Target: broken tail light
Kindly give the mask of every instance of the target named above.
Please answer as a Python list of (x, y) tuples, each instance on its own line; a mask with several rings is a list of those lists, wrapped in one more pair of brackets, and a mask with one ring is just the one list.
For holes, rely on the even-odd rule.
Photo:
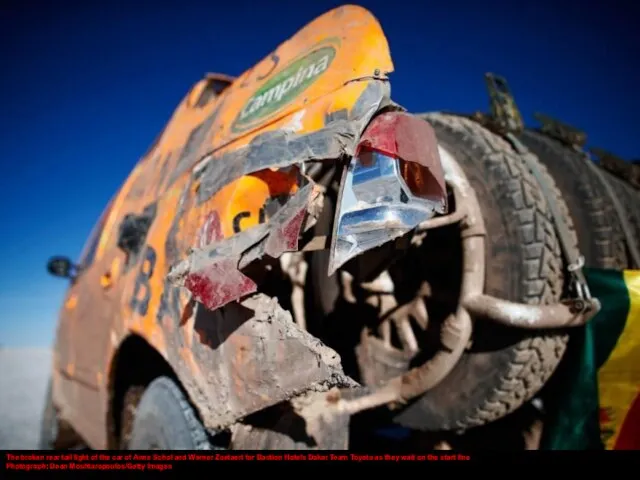
[(334, 222), (328, 275), (330, 275), (352, 258), (401, 236), (435, 215), (446, 211), (446, 190), (435, 135), (430, 125), (425, 121), (402, 112), (389, 112), (378, 116), (371, 123), (363, 135), (355, 155), (351, 160), (342, 178)]

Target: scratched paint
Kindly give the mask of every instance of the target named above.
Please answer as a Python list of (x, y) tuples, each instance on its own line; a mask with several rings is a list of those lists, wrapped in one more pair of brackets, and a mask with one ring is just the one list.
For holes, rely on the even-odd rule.
[[(377, 71), (382, 75), (394, 71), (387, 42), (378, 21), (362, 7), (345, 6), (317, 18), (243, 74), (213, 100), (197, 106), (191, 99), (206, 81), (198, 81), (179, 104), (161, 133), (117, 193), (100, 238), (100, 246), (93, 264), (77, 286), (85, 305), (84, 312), (98, 312), (99, 318), (90, 323), (77, 320), (73, 324), (75, 342), (64, 349), (105, 352), (93, 365), (67, 365), (70, 377), (78, 370), (90, 371), (96, 384), (111, 379), (110, 366), (123, 340), (133, 333), (142, 337), (171, 364), (208, 426), (219, 425), (222, 417), (227, 422), (287, 398), (314, 385), (336, 380), (339, 368), (331, 350), (316, 346), (316, 340), (295, 328), (288, 314), (276, 305), (246, 304), (258, 310), (233, 332), (228, 323), (245, 315), (235, 302), (228, 305), (229, 314), (203, 328), (201, 305), (189, 312), (191, 294), (165, 280), (173, 265), (185, 259), (195, 246), (208, 247), (271, 221), (265, 205), (276, 197), (294, 196), (298, 190), (299, 173), (289, 167), (306, 160), (339, 160), (340, 156), (355, 149), (357, 138), (370, 118), (390, 101), (388, 82), (371, 78)], [(240, 131), (232, 129), (233, 122), (248, 103), (274, 78), (308, 52), (317, 51), (330, 40), (334, 53), (329, 63), (318, 57), (313, 68), (318, 75), (284, 103), (261, 119), (255, 118)], [(76, 394), (67, 381), (56, 393), (61, 404), (71, 405), (78, 428), (94, 448), (106, 448), (106, 415), (110, 385), (99, 386), (92, 395)], [(116, 261), (125, 266), (125, 254), (117, 248), (118, 228), (125, 214), (139, 214), (150, 203), (158, 208), (145, 240), (145, 251), (129, 269), (120, 268), (115, 282), (109, 286), (108, 296), (97, 279)], [(309, 135), (332, 126), (334, 134), (315, 138), (336, 146), (310, 152), (336, 152), (336, 157), (305, 158), (303, 149), (279, 164), (281, 153), (268, 146), (269, 135)], [(306, 213), (298, 211), (271, 233), (272, 242), (260, 248), (276, 253), (295, 248)], [(193, 169), (207, 156), (211, 157), (201, 178)], [(308, 147), (306, 143), (279, 142), (279, 148)], [(222, 182), (212, 186), (210, 180), (217, 169), (223, 173)], [(251, 158), (233, 153), (243, 151), (269, 158)], [(236, 284), (249, 291), (249, 281), (239, 277)], [(209, 179), (207, 194), (202, 196), (204, 177)], [(291, 359), (295, 365), (282, 366), (281, 358)], [(61, 312), (62, 330), (70, 328), (63, 320), (68, 313)], [(351, 125), (348, 136), (340, 125)], [(58, 338), (68, 338), (67, 331), (61, 331)], [(153, 251), (153, 269), (148, 259)]]

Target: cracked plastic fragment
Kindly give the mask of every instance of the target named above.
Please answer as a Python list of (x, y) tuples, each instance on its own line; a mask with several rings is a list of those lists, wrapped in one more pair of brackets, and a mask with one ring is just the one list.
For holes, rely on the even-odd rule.
[(285, 252), (297, 250), (299, 237), (308, 211), (313, 208), (321, 193), (319, 187), (309, 184), (302, 188), (266, 223), (258, 225), (213, 245), (193, 251), (186, 260), (175, 266), (168, 274), (169, 281), (179, 286), (183, 286), (189, 290), (195, 299), (209, 309), (213, 310), (256, 291), (258, 285), (239, 270), (265, 254), (276, 259)]

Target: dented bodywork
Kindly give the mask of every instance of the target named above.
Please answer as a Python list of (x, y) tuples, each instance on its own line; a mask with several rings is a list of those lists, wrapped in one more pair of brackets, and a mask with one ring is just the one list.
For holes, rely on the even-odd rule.
[[(360, 7), (344, 6), (319, 17), (238, 78), (210, 74), (192, 87), (146, 155), (140, 160), (102, 216), (65, 301), (60, 318), (54, 362), (53, 397), (60, 414), (94, 449), (118, 446), (125, 427), (119, 416), (127, 401), (127, 387), (143, 388), (150, 378), (132, 343), (159, 354), (162, 373), (173, 373), (193, 403), (207, 430), (231, 429), (235, 448), (291, 446), (277, 437), (253, 434), (248, 419), (258, 412), (288, 404), (296, 415), (304, 417), (317, 448), (347, 448), (348, 415), (379, 405), (406, 402), (435, 385), (455, 366), (472, 334), (472, 314), (485, 315), (502, 322), (538, 323), (546, 327), (584, 323), (584, 305), (544, 307), (509, 305), (484, 295), (484, 225), (470, 188), (454, 159), (440, 150), (432, 126), (392, 102), (387, 74), (393, 71), (387, 41), (375, 17)], [(330, 250), (329, 277), (353, 260), (411, 235), (424, 236), (430, 228), (461, 222), (465, 271), (458, 310), (445, 321), (441, 341), (446, 348), (418, 367), (409, 364), (417, 348), (409, 336), (403, 338), (410, 354), (399, 356), (365, 329), (356, 352), (366, 389), (345, 373), (339, 354), (307, 330), (302, 297), (306, 265), (302, 252), (321, 249)], [(406, 329), (408, 314), (420, 317), (424, 306), (415, 301), (407, 305), (387, 304), (397, 324)], [(383, 274), (361, 288), (385, 289), (390, 285)], [(332, 217), (328, 230), (315, 229), (322, 213)], [(273, 289), (286, 279), (292, 289), (291, 297)], [(329, 190), (338, 188), (333, 207), (328, 206)], [(457, 209), (449, 212), (448, 197), (453, 192)], [(537, 321), (552, 312), (557, 321)]]
[[(256, 290), (256, 283), (240, 270), (265, 255), (274, 257), (297, 248), (298, 234), (310, 225), (322, 202), (320, 188), (304, 179), (306, 165), (315, 162), (341, 162), (354, 154), (362, 131), (378, 111), (395, 106), (390, 99), (387, 75), (393, 68), (386, 39), (376, 19), (363, 8), (346, 6), (322, 15), (237, 79), (209, 76), (196, 84), (185, 97), (158, 138), (127, 179), (103, 217), (94, 256), (70, 288), (61, 315), (55, 359), (54, 398), (62, 417), (67, 418), (93, 448), (110, 446), (114, 428), (105, 428), (113, 411), (119, 348), (133, 335), (141, 338), (164, 358), (178, 376), (208, 428), (226, 426), (251, 413), (310, 390), (349, 385), (350, 380), (341, 373), (339, 357), (291, 321), (276, 299), (247, 295)], [(190, 274), (180, 275), (185, 264)], [(282, 367), (290, 362), (292, 372)]]

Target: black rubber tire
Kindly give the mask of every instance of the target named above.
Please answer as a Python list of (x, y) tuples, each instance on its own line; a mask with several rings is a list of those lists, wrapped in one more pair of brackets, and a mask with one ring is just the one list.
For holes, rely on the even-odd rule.
[[(564, 287), (563, 262), (550, 211), (539, 186), (532, 174), (507, 142), (469, 119), (443, 114), (427, 114), (426, 118), (434, 128), (440, 145), (452, 154), (464, 171), (476, 193), (488, 232), (485, 293), (501, 298), (529, 304), (549, 304), (559, 301)], [(538, 392), (556, 369), (566, 348), (568, 338), (565, 332), (529, 331), (501, 326), (480, 319), (475, 322), (472, 347), (465, 352), (459, 362), (443, 381), (406, 408), (396, 417), (396, 421), (405, 426), (421, 430), (462, 430), (492, 422), (514, 411)], [(557, 188), (557, 201), (561, 210), (568, 211)], [(568, 248), (577, 248), (577, 239), (570, 221), (573, 244)]]
[(175, 382), (167, 377), (159, 377), (150, 383), (144, 392), (136, 409), (130, 439), (127, 446), (128, 450), (208, 450), (212, 449), (207, 433), (185, 395)]
[(623, 232), (606, 190), (601, 181), (585, 163), (589, 161), (577, 152), (570, 149), (559, 142), (535, 130), (525, 130), (519, 138), (525, 146), (538, 157), (541, 163), (545, 165), (557, 184), (568, 206), (578, 237), (580, 250), (588, 267), (621, 269), (627, 266), (627, 257)]
[[(611, 186), (622, 205), (631, 231), (631, 237), (628, 241), (635, 242), (636, 248), (640, 250), (640, 191), (624, 181), (610, 173), (606, 171), (602, 170), (605, 177)], [(628, 260), (626, 268), (639, 269), (640, 265), (633, 262), (632, 256), (628, 255)]]
[(53, 403), (52, 392), (52, 382), (50, 378), (48, 382), (44, 402), (44, 408), (42, 413), (40, 433), (38, 448), (41, 450), (55, 450), (55, 444), (58, 434), (58, 423), (57, 413)]

